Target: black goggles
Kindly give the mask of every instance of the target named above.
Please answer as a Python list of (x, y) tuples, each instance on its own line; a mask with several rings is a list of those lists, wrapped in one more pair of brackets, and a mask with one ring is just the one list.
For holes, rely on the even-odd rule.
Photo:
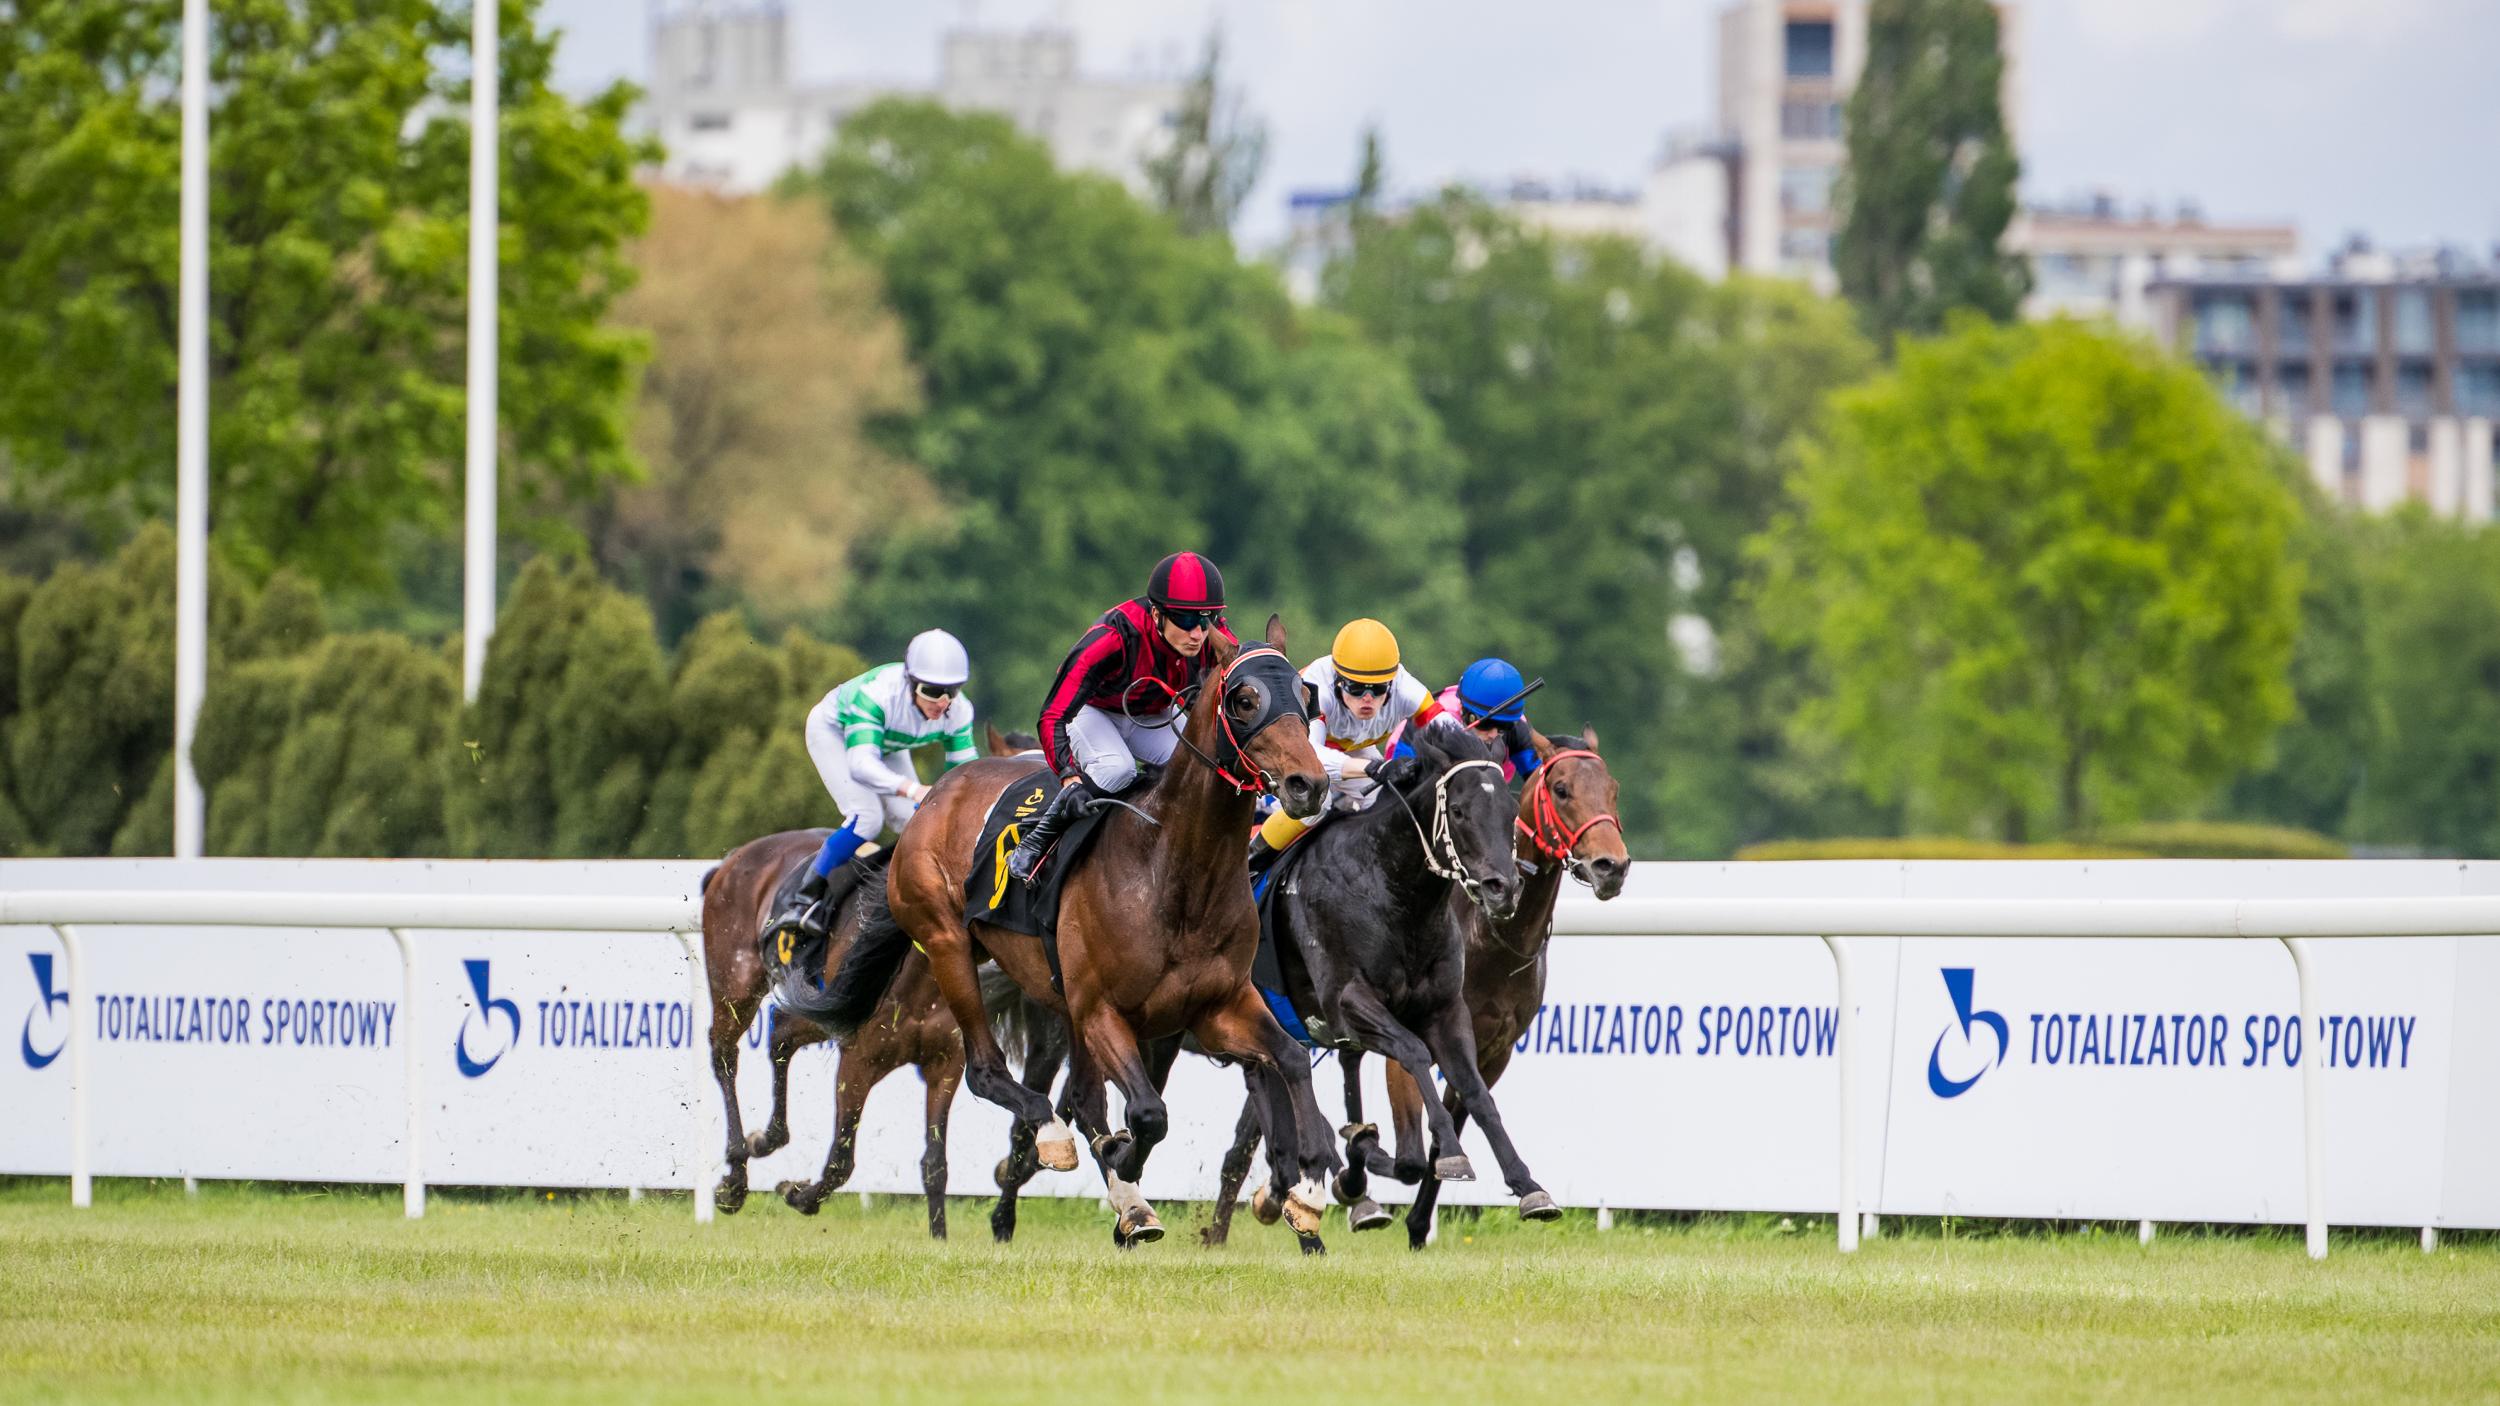
[(961, 690), (962, 685), (942, 685), (913, 680), (913, 691), (917, 697), (933, 702), (951, 702)]
[(1178, 629), (1187, 632), (1213, 628), (1221, 616), (1221, 610), (1185, 610), (1166, 607), (1162, 612), (1164, 619)]
[(1387, 698), (1391, 692), (1393, 686), (1391, 681), (1367, 682), (1339, 679), (1336, 686), (1340, 693), (1353, 698)]

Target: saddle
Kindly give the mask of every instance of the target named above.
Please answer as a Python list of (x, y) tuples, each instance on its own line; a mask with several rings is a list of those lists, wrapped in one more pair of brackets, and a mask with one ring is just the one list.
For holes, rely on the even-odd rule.
[(883, 884), (892, 850), (865, 849), (829, 874), (826, 894), (818, 906), (825, 919), (813, 934), (800, 924), (796, 892), (810, 870), (805, 862), (792, 867), (775, 890), (770, 911), (782, 916), (758, 936), (774, 1002), (795, 1014), (818, 1020), (831, 1009), (821, 983), (832, 932), (844, 907), (855, 899), (866, 881)]
[[(1042, 938), (1056, 988), (1062, 984), (1056, 931), (1058, 912), (1066, 881), (1089, 849), (1110, 806), (1102, 805), (1072, 818), (1044, 858), (1036, 882), (1029, 884), (1011, 874), (1007, 858), (1020, 841), (1022, 824), (1044, 811), (1063, 783), (1047, 766), (1038, 766), (1006, 787), (985, 816), (977, 843), (977, 860), (965, 883), (966, 919)], [(1148, 783), (1144, 778), (1128, 794)]]

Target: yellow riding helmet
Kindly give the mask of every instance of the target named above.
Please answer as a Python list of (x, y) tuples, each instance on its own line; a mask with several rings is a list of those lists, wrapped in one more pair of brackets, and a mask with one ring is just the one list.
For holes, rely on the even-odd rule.
[(1341, 679), (1367, 683), (1381, 683), (1393, 680), (1400, 667), (1399, 645), (1391, 631), (1376, 619), (1362, 618), (1350, 622), (1338, 632), (1332, 645), (1331, 658), (1337, 674)]

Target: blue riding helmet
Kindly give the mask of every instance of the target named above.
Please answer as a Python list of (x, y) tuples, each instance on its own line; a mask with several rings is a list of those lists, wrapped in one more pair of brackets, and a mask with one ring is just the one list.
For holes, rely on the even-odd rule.
[(1463, 673), (1458, 686), (1458, 698), (1462, 708), (1471, 718), (1487, 718), (1505, 722), (1516, 721), (1524, 717), (1523, 691), (1527, 685), (1519, 670), (1505, 659), (1490, 657), (1473, 662)]

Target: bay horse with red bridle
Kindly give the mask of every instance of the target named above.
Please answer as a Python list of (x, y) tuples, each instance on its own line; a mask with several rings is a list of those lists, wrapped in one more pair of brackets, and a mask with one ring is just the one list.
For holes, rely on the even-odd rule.
[[(1242, 858), (1259, 792), (1272, 792), (1291, 815), (1311, 816), (1326, 798), (1326, 779), (1308, 737), (1305, 689), (1283, 650), (1283, 625), (1271, 617), (1264, 645), (1210, 641), (1212, 673), (1187, 701), (1173, 755), (1153, 782), (1104, 819), (1092, 847), (1063, 882), (1057, 928), (1058, 980), (1042, 940), (967, 918), (966, 879), (995, 862), (978, 848), (985, 821), (1004, 791), (1036, 777), (1032, 762), (976, 761), (941, 778), (898, 843), (888, 879), (892, 922), (865, 930), (836, 978), (869, 987), (916, 944), (965, 1037), (968, 1082), (975, 1094), (1009, 1110), (1021, 1135), (1036, 1134), (1044, 1158), (1074, 1149), (1048, 1098), (1013, 1078), (984, 1014), (977, 965), (986, 955), (1035, 1000), (1065, 1014), (1072, 1035), (1068, 1080), (1061, 1105), (1087, 1134), (1117, 1214), (1112, 1236), (1122, 1247), (1161, 1239), (1163, 1226), (1134, 1184), (1170, 1122), (1146, 1046), (1187, 1033), (1209, 1054), (1243, 1063), (1275, 1128), (1293, 1130), (1270, 1146), (1271, 1177), (1288, 1191), (1286, 1214), (1315, 1227), (1323, 1206), (1322, 1182), (1342, 1165), (1331, 1131), (1312, 1096), (1308, 1063), (1251, 984), (1258, 926)], [(1128, 1127), (1109, 1127), (1106, 1080), (1122, 1092)]]
[[(1465, 1000), (1473, 1023), (1478, 1073), (1487, 1088), (1498, 1081), (1513, 1056), (1516, 1042), (1533, 1024), (1541, 1007), (1548, 973), (1547, 956), (1559, 892), (1566, 872), (1589, 887), (1601, 902), (1620, 893), (1630, 861), (1618, 814), (1619, 788), (1599, 753), (1593, 726), (1577, 738), (1532, 738), (1541, 764), (1521, 789), (1519, 831), (1532, 854), (1515, 913), (1497, 922), (1474, 905), (1455, 904), (1466, 940)], [(1392, 1060), (1386, 1074), (1398, 1154), (1392, 1162), (1379, 1149), (1376, 1134), (1349, 1145), (1368, 1170), (1421, 1184), (1406, 1221), (1411, 1247), (1421, 1249), (1431, 1233), (1439, 1186), (1431, 1168), (1443, 1152), (1437, 1142), (1425, 1156), (1425, 1108), (1420, 1087)], [(1344, 1058), (1346, 1116), (1351, 1126), (1362, 1126), (1359, 1053)], [(1364, 1212), (1359, 1177), (1349, 1171), (1339, 1188), (1358, 1193), (1348, 1217), (1360, 1228), (1385, 1223), (1385, 1217)], [(1454, 1090), (1442, 1098), (1454, 1130), (1464, 1127), (1470, 1111)]]

